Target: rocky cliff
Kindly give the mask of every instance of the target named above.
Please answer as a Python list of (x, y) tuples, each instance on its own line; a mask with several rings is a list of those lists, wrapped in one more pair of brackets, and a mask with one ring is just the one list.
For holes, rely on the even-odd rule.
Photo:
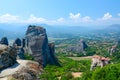
[(8, 41), (7, 37), (3, 37), (0, 42), (0, 44), (8, 45), (9, 44)]
[(48, 40), (47, 36), (46, 31), (43, 27), (36, 26), (32, 26), (30, 25), (27, 30), (26, 33), (26, 38), (25, 36), (26, 43), (27, 53), (33, 56), (35, 61), (36, 61), (43, 65), (44, 67), (48, 64), (58, 64), (58, 63), (54, 55), (54, 45), (50, 45), (48, 44)]
[[(0, 80), (2, 80), (1, 77), (5, 78), (10, 76), (12, 79), (19, 80), (38, 80), (39, 76), (41, 73), (44, 67), (48, 64), (59, 65), (59, 64), (54, 54), (55, 54), (55, 47), (54, 43), (48, 43), (48, 39), (47, 36), (46, 31), (43, 27), (35, 26), (29, 26), (26, 32), (26, 37), (23, 39), (22, 40), (18, 38), (13, 42), (13, 46), (9, 46), (8, 43), (8, 41), (6, 37), (2, 38), (2, 40), (0, 42)], [(31, 61), (25, 60), (25, 55), (24, 55), (25, 53), (33, 56), (33, 57), (35, 61)], [(2, 79), (5, 80), (10, 80), (8, 79)], [(23, 58), (24, 60), (22, 60)]]
[(12, 47), (1, 44), (0, 45), (0, 70), (1, 70), (10, 66), (14, 65), (16, 62), (16, 58), (17, 54), (16, 53), (16, 49)]
[(84, 43), (86, 42), (81, 39), (76, 45), (77, 46), (71, 46), (65, 49), (65, 51), (70, 52), (83, 53), (88, 46), (86, 45), (88, 44)]
[(24, 54), (25, 50), (24, 52), (24, 46), (23, 48), (21, 39), (17, 38), (14, 42), (13, 45), (16, 49), (17, 53), (17, 59), (25, 59)]

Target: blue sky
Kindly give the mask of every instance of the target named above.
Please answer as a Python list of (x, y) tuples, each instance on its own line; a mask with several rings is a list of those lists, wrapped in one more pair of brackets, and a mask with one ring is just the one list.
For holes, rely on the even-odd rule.
[(0, 0), (0, 23), (20, 23), (24, 24), (37, 23), (43, 23), (53, 25), (106, 25), (115, 24), (119, 24), (120, 20), (120, 0)]

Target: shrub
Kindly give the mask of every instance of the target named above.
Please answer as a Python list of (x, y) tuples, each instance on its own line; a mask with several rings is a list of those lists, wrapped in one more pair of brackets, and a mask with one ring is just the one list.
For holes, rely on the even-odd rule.
[(119, 68), (120, 64), (111, 64), (109, 65), (108, 65), (102, 68), (98, 68), (93, 71), (85, 72), (82, 76), (82, 80), (120, 80), (120, 75), (119, 77), (120, 73), (120, 66)]
[(88, 68), (90, 64), (90, 60), (75, 61), (69, 58), (61, 57), (59, 58), (61, 66), (59, 66), (47, 65), (44, 69), (44, 73), (40, 75), (40, 79), (48, 80), (52, 80), (50, 79), (55, 80), (59, 78), (57, 77), (61, 77), (61, 80), (70, 80), (70, 78), (73, 79), (73, 77), (71, 73), (72, 72), (76, 72), (87, 71), (90, 69)]
[(73, 78), (73, 76), (71, 72), (70, 72), (66, 73), (66, 74), (61, 76), (61, 80), (72, 80)]
[(26, 53), (24, 55), (26, 60), (34, 60), (33, 56)]

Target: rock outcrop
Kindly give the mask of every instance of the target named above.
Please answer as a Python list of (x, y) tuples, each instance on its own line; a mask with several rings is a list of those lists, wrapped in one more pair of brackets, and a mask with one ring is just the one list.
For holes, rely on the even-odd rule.
[(65, 51), (70, 52), (83, 53), (84, 53), (85, 49), (88, 47), (86, 43), (81, 39), (78, 44), (75, 45), (77, 46), (72, 46), (65, 49)]
[(3, 37), (0, 42), (0, 44), (8, 45), (9, 44), (8, 41), (7, 37)]
[(48, 40), (47, 36), (46, 31), (43, 27), (36, 26), (32, 26), (30, 25), (27, 30), (26, 35), (26, 39), (25, 37), (26, 41), (26, 46), (28, 54), (32, 55), (34, 58), (34, 60), (38, 62), (44, 66), (44, 67), (48, 64), (56, 64), (57, 62), (54, 56), (54, 50), (52, 50), (54, 46), (49, 46), (48, 44)]
[[(1, 78), (5, 78), (7, 79), (5, 80), (10, 80), (6, 78), (8, 77), (10, 77), (11, 79), (20, 80), (39, 80), (39, 76), (43, 70), (43, 66), (44, 67), (48, 64), (59, 65), (58, 61), (54, 54), (55, 54), (55, 47), (54, 43), (48, 43), (48, 39), (47, 36), (46, 31), (43, 27), (33, 26), (29, 26), (26, 33), (26, 37), (22, 40), (18, 38), (14, 41), (13, 46), (8, 46), (8, 42), (7, 38), (3, 38), (0, 43), (1, 43), (0, 45), (0, 80), (1, 80)], [(25, 52), (29, 54), (30, 55), (32, 55), (35, 61), (25, 60), (21, 60), (24, 59), (24, 54)], [(36, 61), (38, 62), (35, 62)]]
[(81, 39), (76, 47), (76, 52), (82, 52), (88, 47), (86, 43)]
[(16, 62), (16, 49), (15, 48), (6, 46), (7, 45), (0, 44), (0, 70), (1, 70), (10, 66), (14, 65)]
[(117, 46), (115, 45), (113, 46), (109, 48), (108, 47), (108, 52), (110, 55), (111, 57), (113, 54), (114, 53), (117, 51)]
[(13, 44), (13, 45), (16, 49), (17, 53), (17, 59), (25, 59), (24, 55), (24, 51), (25, 52), (23, 48), (25, 47), (22, 46), (22, 42), (21, 39), (17, 38)]
[(48, 59), (49, 59), (48, 62), (50, 64), (54, 64), (52, 65), (58, 64), (59, 66), (57, 58), (55, 56), (55, 44), (53, 43), (49, 43), (48, 45), (49, 47), (50, 55)]
[(17, 61), (21, 63), (19, 63), (20, 65), (23, 64), (24, 62), (24, 66), (22, 65), (22, 67), (14, 74), (11, 76), (15, 79), (22, 80), (39, 80), (39, 76), (41, 73), (43, 71), (41, 66), (39, 66), (39, 63), (33, 61), (21, 60), (21, 62), (19, 61)]
[(98, 66), (102, 67), (101, 68), (108, 64), (112, 63), (111, 62), (110, 58), (102, 57), (104, 56), (94, 55), (92, 59), (91, 67), (90, 70), (92, 70)]
[(13, 46), (21, 46), (22, 42), (21, 43), (21, 39), (17, 38), (13, 44)]
[[(0, 76), (0, 77), (5, 78), (5, 80), (39, 80), (39, 76), (41, 73), (42, 71), (43, 73), (43, 70), (41, 66), (40, 66), (38, 62), (27, 60), (17, 60), (17, 62), (19, 62), (14, 65), (1, 71)], [(0, 79), (1, 80), (1, 78)]]

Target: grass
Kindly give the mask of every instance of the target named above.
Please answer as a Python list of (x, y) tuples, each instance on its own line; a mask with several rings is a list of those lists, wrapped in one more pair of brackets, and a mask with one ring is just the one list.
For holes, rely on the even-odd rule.
[(68, 58), (79, 61), (82, 60), (91, 60), (92, 56), (88, 56), (86, 57), (68, 57)]
[[(44, 72), (41, 76), (40, 74), (40, 79), (47, 80), (57, 80), (59, 76), (60, 77), (62, 78), (59, 80), (72, 80), (76, 79), (72, 76), (72, 72), (82, 72), (89, 71), (90, 65), (90, 60), (86, 60), (76, 61), (69, 58), (63, 57), (61, 57), (59, 58), (61, 66), (59, 66), (47, 65), (47, 66), (44, 70)], [(69, 79), (70, 78), (72, 79)]]

